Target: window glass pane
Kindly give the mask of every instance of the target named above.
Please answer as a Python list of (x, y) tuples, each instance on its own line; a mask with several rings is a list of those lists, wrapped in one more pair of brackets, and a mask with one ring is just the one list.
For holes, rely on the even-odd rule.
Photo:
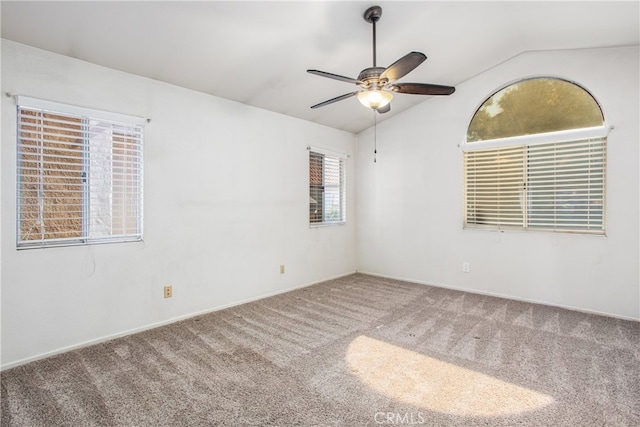
[(524, 192), (523, 146), (511, 148), (484, 150), (465, 153), (465, 167), (467, 178), (465, 183), (466, 205), (466, 220), (467, 224), (499, 226), (523, 226)]
[(485, 101), (475, 114), (468, 129), (467, 140), (469, 142), (583, 128), (603, 125), (603, 117), (600, 107), (590, 94), (579, 86), (564, 80), (553, 78), (537, 78), (522, 81), (502, 89)]
[(335, 158), (325, 157), (324, 172), (324, 207), (325, 211), (324, 220), (326, 222), (334, 222), (342, 220), (341, 211), (341, 159)]
[(137, 143), (137, 136), (135, 128), (114, 127), (112, 138), (112, 153), (113, 157), (112, 168), (112, 235), (127, 235), (139, 233), (140, 204), (138, 202), (141, 198), (140, 190), (141, 186), (140, 149)]
[(500, 229), (509, 228), (605, 234), (604, 212), (607, 138), (601, 109), (592, 96), (578, 85), (559, 79), (539, 78), (519, 82), (498, 92), (485, 101), (472, 120), (467, 133), (468, 143), (464, 149), (464, 228), (481, 228)]
[(604, 184), (604, 139), (597, 139), (589, 142), (579, 141), (571, 143), (544, 144), (528, 148), (528, 226), (535, 228), (575, 230), (597, 230), (603, 228)]
[(112, 166), (113, 159), (111, 135), (111, 130), (109, 126), (96, 120), (89, 121), (89, 142), (88, 140), (90, 169), (89, 190), (90, 197), (88, 205), (89, 207), (89, 230), (92, 237), (102, 237), (111, 235), (113, 217), (111, 214), (113, 201), (111, 190), (113, 185)]
[[(142, 239), (142, 127), (138, 124), (117, 122), (44, 109), (28, 104), (40, 101), (25, 98), (26, 105), (18, 105), (17, 172), (17, 244), (19, 248), (89, 243), (104, 241), (133, 241)], [(46, 101), (46, 108), (55, 108), (57, 104)], [(67, 108), (61, 104), (60, 109)]]
[(309, 159), (309, 220), (311, 224), (336, 223), (340, 223), (345, 221), (344, 176), (344, 159), (314, 152), (310, 152)]
[(323, 196), (323, 155), (311, 152), (309, 157), (310, 185), (309, 208), (309, 217), (310, 223), (321, 223), (323, 219), (323, 205), (324, 201)]
[(80, 118), (56, 115), (37, 111), (23, 110), (21, 114), (21, 126), (19, 138), (19, 209), (21, 216), (19, 231), (20, 239), (27, 241), (31, 240), (76, 238), (81, 236), (83, 228), (82, 221), (83, 187), (84, 178), (83, 161), (82, 128)]

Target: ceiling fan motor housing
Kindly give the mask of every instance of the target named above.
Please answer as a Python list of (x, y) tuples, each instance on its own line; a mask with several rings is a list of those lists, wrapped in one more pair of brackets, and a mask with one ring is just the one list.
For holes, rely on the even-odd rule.
[(385, 71), (385, 67), (371, 67), (365, 69), (361, 71), (357, 79), (358, 81), (362, 82), (361, 86), (366, 89), (382, 88), (387, 82), (380, 80), (380, 75)]

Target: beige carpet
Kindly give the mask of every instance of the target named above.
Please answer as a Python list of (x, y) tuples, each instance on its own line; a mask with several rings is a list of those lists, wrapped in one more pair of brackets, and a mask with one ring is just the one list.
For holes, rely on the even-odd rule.
[(2, 426), (292, 426), (428, 425), (435, 426), (640, 426), (640, 334), (639, 323), (357, 274), (68, 353), (2, 372)]

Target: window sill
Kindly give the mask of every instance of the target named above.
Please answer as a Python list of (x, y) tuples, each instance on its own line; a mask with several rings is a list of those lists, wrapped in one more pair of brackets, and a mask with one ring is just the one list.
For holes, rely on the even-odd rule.
[(325, 227), (338, 226), (345, 225), (347, 221), (342, 221), (338, 222), (334, 222), (312, 223), (309, 224), (309, 228), (320, 228)]
[(89, 246), (109, 244), (144, 242), (142, 237), (133, 237), (131, 238), (105, 239), (95, 239), (83, 241), (84, 240), (72, 240), (43, 243), (40, 242), (36, 243), (22, 243), (15, 247), (19, 251), (33, 249), (38, 249), (59, 248), (66, 247)]

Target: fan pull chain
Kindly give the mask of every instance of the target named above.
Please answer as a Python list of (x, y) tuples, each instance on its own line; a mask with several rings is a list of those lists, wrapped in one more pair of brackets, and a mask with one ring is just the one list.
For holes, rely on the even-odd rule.
[(374, 163), (378, 162), (377, 161), (377, 119), (376, 112), (377, 111), (373, 110), (374, 120)]

